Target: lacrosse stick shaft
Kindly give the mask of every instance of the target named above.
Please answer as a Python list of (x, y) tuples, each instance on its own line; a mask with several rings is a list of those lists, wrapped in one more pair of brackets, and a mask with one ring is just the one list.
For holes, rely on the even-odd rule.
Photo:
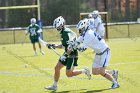
[(60, 57), (61, 56), (56, 50), (51, 47), (52, 50)]
[(25, 35), (22, 41), (22, 46), (25, 42), (26, 38), (27, 35)]
[[(47, 42), (46, 42), (40, 38), (39, 37), (39, 41), (46, 47), (46, 45), (49, 43)], [(52, 50), (59, 56), (61, 56), (55, 49), (51, 47)]]

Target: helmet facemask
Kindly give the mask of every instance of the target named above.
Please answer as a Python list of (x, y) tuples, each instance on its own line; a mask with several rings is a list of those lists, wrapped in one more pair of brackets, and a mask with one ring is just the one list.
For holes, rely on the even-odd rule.
[(82, 29), (79, 29), (79, 35), (82, 35), (84, 31), (84, 28), (80, 28)]
[(89, 26), (88, 19), (84, 19), (80, 21), (79, 22), (77, 26), (77, 30), (78, 29), (80, 35), (81, 35), (87, 30)]
[(64, 25), (59, 25), (61, 26), (57, 27), (57, 31), (61, 31), (60, 32), (64, 30)]

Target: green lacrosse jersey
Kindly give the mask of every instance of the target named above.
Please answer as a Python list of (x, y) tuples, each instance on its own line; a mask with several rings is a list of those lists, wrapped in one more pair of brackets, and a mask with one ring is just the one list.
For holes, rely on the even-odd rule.
[(40, 29), (39, 25), (36, 24), (34, 25), (31, 24), (28, 28), (28, 33), (30, 33), (30, 38), (33, 39), (40, 37), (39, 36), (38, 30)]
[[(77, 35), (74, 33), (76, 32), (74, 32), (70, 29), (69, 28), (65, 28), (64, 30), (60, 32), (61, 38), (61, 42), (64, 47), (65, 47), (65, 51), (67, 51), (67, 48), (69, 44), (69, 41), (72, 41), (77, 38)], [(77, 55), (77, 50), (75, 50), (70, 54), (74, 55), (72, 54)]]

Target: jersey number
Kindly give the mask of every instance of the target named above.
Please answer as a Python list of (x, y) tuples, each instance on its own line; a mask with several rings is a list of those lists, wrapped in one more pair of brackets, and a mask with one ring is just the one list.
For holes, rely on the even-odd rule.
[(35, 29), (33, 27), (31, 30), (31, 36), (37, 35), (36, 34)]

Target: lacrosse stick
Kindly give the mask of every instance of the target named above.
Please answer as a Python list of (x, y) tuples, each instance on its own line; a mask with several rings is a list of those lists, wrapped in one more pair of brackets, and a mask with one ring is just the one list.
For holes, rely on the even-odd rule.
[(22, 47), (25, 42), (26, 40), (26, 36), (27, 36), (26, 34), (22, 40)]
[[(39, 41), (46, 47), (48, 44), (49, 43), (44, 41), (40, 38), (39, 37)], [(57, 52), (59, 51), (57, 51), (53, 48), (51, 47), (51, 48), (60, 58), (61, 55)]]

